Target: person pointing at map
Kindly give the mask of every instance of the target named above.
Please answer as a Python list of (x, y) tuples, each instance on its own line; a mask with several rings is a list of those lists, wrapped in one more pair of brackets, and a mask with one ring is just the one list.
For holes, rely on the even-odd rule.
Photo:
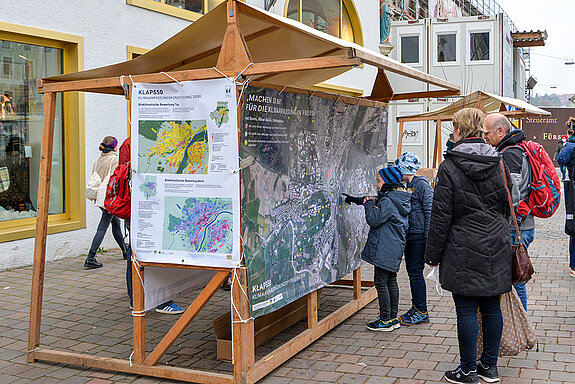
[(374, 331), (391, 331), (400, 327), (398, 316), (399, 289), (396, 278), (404, 251), (409, 222), (409, 214), (411, 207), (411, 194), (405, 183), (401, 182), (403, 174), (399, 167), (393, 166), (380, 169), (377, 173), (375, 185), (378, 191), (378, 196), (355, 197), (345, 194), (345, 202), (349, 204), (353, 203), (364, 206), (366, 222), (370, 227), (366, 244), (361, 254), (361, 258), (374, 266), (374, 284), (377, 290), (380, 314), (377, 319), (367, 324), (368, 329)]

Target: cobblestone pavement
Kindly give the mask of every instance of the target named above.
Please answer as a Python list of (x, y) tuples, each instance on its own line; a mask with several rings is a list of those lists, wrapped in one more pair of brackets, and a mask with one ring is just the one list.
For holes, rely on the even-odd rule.
[[(443, 372), (456, 366), (458, 362), (454, 307), (450, 295), (440, 296), (429, 286), (431, 324), (401, 329), (388, 333), (367, 331), (364, 323), (376, 317), (377, 305), (375, 301), (260, 381), (267, 384), (361, 383), (440, 383)], [(131, 319), (124, 279), (124, 262), (118, 252), (110, 252), (98, 258), (105, 264), (103, 269), (87, 271), (82, 268), (83, 258), (71, 258), (47, 264), (41, 343), (41, 347), (128, 359), (131, 352)], [(575, 383), (575, 280), (568, 275), (568, 238), (563, 233), (564, 212), (562, 208), (552, 219), (537, 221), (536, 238), (529, 250), (537, 273), (532, 281), (528, 283), (529, 313), (536, 327), (539, 340), (539, 351), (524, 352), (513, 358), (500, 358), (499, 371), (504, 384)], [(30, 364), (25, 360), (30, 294), (31, 268), (0, 272), (0, 383), (85, 383), (96, 384), (119, 383), (173, 383), (168, 380), (41, 362)], [(210, 319), (229, 311), (229, 293), (220, 291), (159, 363), (225, 372), (232, 371), (232, 364), (215, 359), (215, 339)], [(174, 322), (177, 317), (153, 312), (146, 316), (147, 344), (149, 351)], [(324, 316), (352, 296), (349, 289), (325, 288), (322, 293), (321, 310)], [(263, 355), (304, 328), (304, 324), (300, 323), (257, 349), (258, 357)], [(406, 272), (400, 272), (400, 311), (408, 310), (409, 305), (409, 291)], [(194, 299), (191, 295), (176, 300), (182, 305)]]

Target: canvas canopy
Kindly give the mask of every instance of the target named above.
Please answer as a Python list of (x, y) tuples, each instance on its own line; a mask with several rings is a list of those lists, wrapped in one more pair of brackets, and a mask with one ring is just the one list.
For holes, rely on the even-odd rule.
[(453, 114), (462, 109), (471, 107), (480, 109), (487, 114), (498, 112), (502, 112), (507, 115), (521, 118), (522, 117), (551, 115), (551, 113), (530, 104), (524, 101), (517, 99), (500, 96), (485, 92), (480, 91), (476, 91), (442, 108), (420, 114), (397, 117), (397, 121), (451, 120)]
[[(200, 79), (197, 75), (191, 78), (182, 72), (205, 69), (205, 73), (200, 78), (221, 77), (221, 73), (215, 73), (215, 68), (229, 76), (235, 76), (238, 72), (229, 70), (221, 58), (224, 45), (235, 50), (243, 44), (247, 53), (245, 74), (261, 85), (282, 86), (305, 89), (343, 73), (364, 63), (379, 68), (378, 79), (386, 84), (385, 97), (373, 98), (380, 101), (402, 98), (399, 95), (421, 86), (421, 82), (437, 87), (443, 96), (459, 94), (461, 88), (457, 85), (414, 69), (361, 46), (332, 36), (316, 30), (296, 21), (276, 15), (241, 2), (235, 2), (237, 9), (237, 30), (241, 37), (228, 34), (230, 30), (226, 3), (222, 3), (207, 14), (162, 44), (143, 55), (132, 60), (95, 69), (43, 79), (39, 85), (39, 92), (78, 90), (117, 94), (123, 94), (119, 77), (131, 75), (134, 82), (145, 80), (137, 75), (158, 74), (154, 79), (146, 78), (148, 82), (169, 82), (174, 80), (160, 73), (165, 72), (179, 80)], [(388, 81), (385, 72), (395, 73), (393, 85)], [(63, 87), (62, 82), (75, 82)], [(100, 79), (97, 84), (86, 81)]]

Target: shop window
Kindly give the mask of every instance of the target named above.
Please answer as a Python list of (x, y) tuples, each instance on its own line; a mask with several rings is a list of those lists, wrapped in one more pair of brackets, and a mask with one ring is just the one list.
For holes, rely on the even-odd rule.
[(192, 21), (196, 20), (200, 17), (214, 8), (226, 0), (126, 0), (126, 3), (132, 5), (171, 15)]
[[(74, 71), (81, 70), (82, 40), (78, 37), (25, 27), (3, 24), (8, 30), (0, 30), (0, 45), (2, 49), (2, 75), (0, 82), (0, 242), (33, 236), (38, 198), (39, 172), (40, 167), (44, 97), (37, 92), (36, 84), (38, 79)], [(82, 187), (84, 183), (83, 160), (83, 121), (80, 121), (82, 103), (79, 94), (59, 94), (56, 98), (56, 106), (49, 205), (49, 232), (53, 233), (85, 227), (85, 208)], [(63, 37), (68, 41), (58, 41), (57, 37)], [(15, 32), (30, 32), (32, 36)], [(69, 157), (83, 161), (68, 161)]]
[(490, 32), (472, 32), (469, 34), (470, 40), (470, 61), (485, 61), (490, 60)]
[(419, 64), (419, 36), (417, 35), (415, 36), (401, 36), (401, 62), (409, 64)]
[(359, 19), (351, 1), (347, 0), (289, 0), (286, 4), (286, 17), (299, 21), (313, 28), (348, 41), (355, 42), (362, 45), (363, 41)]
[(455, 33), (439, 33), (437, 36), (437, 62), (455, 62), (457, 59), (457, 39)]

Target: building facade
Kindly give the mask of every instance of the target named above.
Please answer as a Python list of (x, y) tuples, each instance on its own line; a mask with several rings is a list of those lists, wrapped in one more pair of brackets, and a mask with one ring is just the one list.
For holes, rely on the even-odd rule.
[[(36, 79), (99, 67), (133, 58), (160, 44), (219, 4), (223, 0), (107, 0), (99, 2), (70, 3), (64, 0), (30, 0), (24, 8), (21, 1), (6, 0), (0, 20), (0, 270), (32, 264), (33, 256), (42, 124), (43, 96), (36, 92)], [(127, 136), (127, 101), (118, 96), (74, 92), (58, 96), (57, 105), (49, 213), (50, 213), (47, 244), (47, 261), (86, 254), (100, 218), (100, 210), (84, 198), (85, 185), (92, 172), (92, 166), (100, 154), (97, 147), (105, 135), (115, 136), (121, 143)], [(379, 3), (375, 1), (343, 0), (247, 0), (250, 4), (299, 21), (330, 34), (355, 42), (376, 51), (379, 43)], [(375, 70), (361, 67), (315, 87), (319, 90), (357, 96), (369, 94), (376, 74)], [(108, 249), (116, 247), (110, 232), (101, 246)]]

